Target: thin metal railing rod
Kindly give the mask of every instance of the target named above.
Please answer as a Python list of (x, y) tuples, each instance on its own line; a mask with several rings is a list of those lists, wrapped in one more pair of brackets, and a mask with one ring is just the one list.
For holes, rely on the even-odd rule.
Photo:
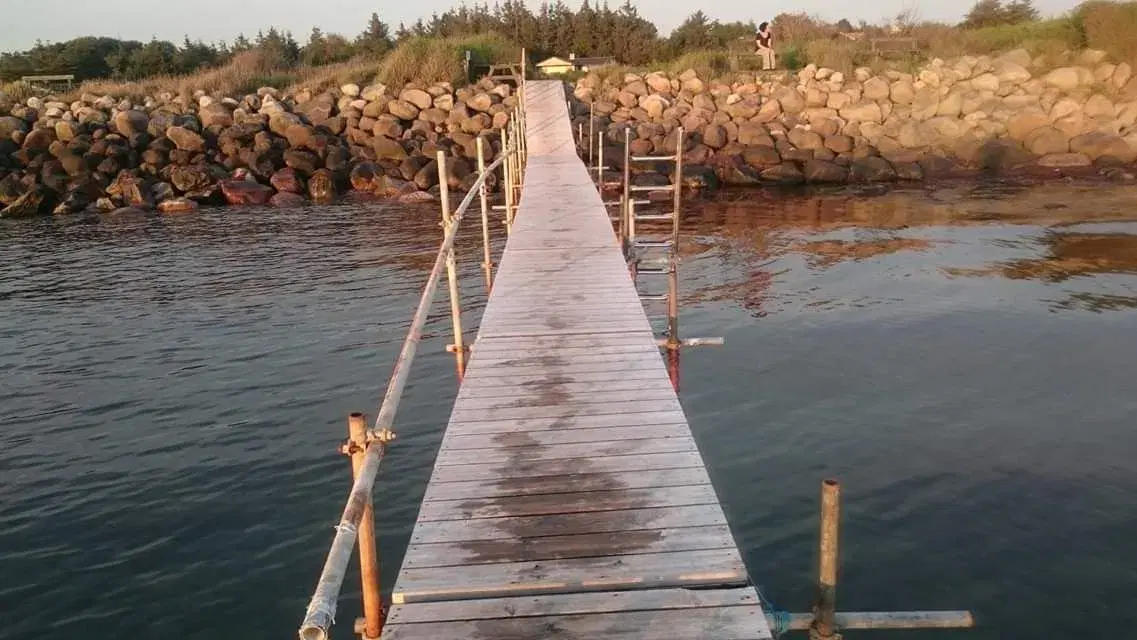
[[(387, 444), (393, 437), (394, 420), (438, 285), (447, 257), (454, 246), (459, 226), (480, 185), (476, 183), (453, 214), (453, 223), (446, 232), (412, 320), (411, 325), (395, 364), (375, 420), (373, 432), (375, 440), (367, 449), (364, 460), (355, 479), (319, 579), (299, 630), (300, 640), (328, 640), (328, 632), (334, 621), (336, 605), (357, 540), (358, 528), (371, 497), (375, 481), (387, 449)], [(512, 149), (507, 149), (487, 170), (487, 175), (494, 170), (512, 153)]]

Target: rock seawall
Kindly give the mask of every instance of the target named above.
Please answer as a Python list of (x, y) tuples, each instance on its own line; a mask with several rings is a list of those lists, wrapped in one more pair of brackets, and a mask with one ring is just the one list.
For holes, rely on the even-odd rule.
[[(629, 128), (633, 155), (674, 154), (678, 127), (685, 130), (685, 181), (692, 187), (814, 182), (866, 182), (1019, 171), (1039, 175), (1096, 175), (1132, 181), (1137, 153), (1137, 78), (1129, 64), (1107, 62), (1102, 52), (1085, 51), (1067, 67), (1045, 69), (1021, 49), (998, 57), (965, 57), (951, 61), (935, 60), (915, 72), (857, 70), (850, 75), (810, 65), (797, 73), (736, 74), (731, 82), (709, 80), (690, 70), (680, 74), (652, 73), (605, 80), (593, 73), (575, 84), (575, 119), (586, 128), (591, 107), (596, 129), (605, 133), (605, 156), (622, 162), (624, 130)], [(649, 170), (636, 177), (647, 184), (662, 177)]]
[(326, 202), (349, 189), (410, 202), (434, 200), (439, 190), (436, 154), (440, 150), (448, 154), (448, 186), (464, 192), (476, 179), (476, 138), (485, 135), (488, 156), (500, 152), (500, 136), (493, 134), (504, 126), (517, 99), (510, 85), (485, 82), (458, 90), (447, 84), (390, 89), (382, 85), (363, 87), (349, 84), (336, 91), (286, 93), (270, 87), (238, 98), (200, 93), (190, 97), (167, 94), (132, 101), (86, 94), (71, 102), (36, 98), (0, 111), (0, 218), (130, 208), (172, 213), (193, 210), (200, 204), (297, 205), (307, 201)]

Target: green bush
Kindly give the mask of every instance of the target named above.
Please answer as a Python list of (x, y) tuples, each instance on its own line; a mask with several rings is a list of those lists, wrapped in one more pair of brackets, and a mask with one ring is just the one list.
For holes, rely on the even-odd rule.
[(384, 60), (379, 68), (378, 80), (391, 86), (400, 86), (409, 82), (428, 84), (439, 82), (465, 83), (464, 70), (465, 51), (471, 51), (475, 63), (505, 62), (515, 60), (520, 62), (521, 49), (497, 34), (461, 37), (439, 38), (417, 37), (410, 38), (401, 43)]

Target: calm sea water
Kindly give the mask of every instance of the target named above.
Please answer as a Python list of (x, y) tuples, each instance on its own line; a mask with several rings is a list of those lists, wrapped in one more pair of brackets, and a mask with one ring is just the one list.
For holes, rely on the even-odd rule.
[[(754, 579), (780, 608), (808, 611), (820, 480), (831, 475), (844, 483), (840, 608), (847, 610), (972, 609), (981, 626), (968, 632), (879, 633), (886, 638), (1118, 638), (1137, 626), (1137, 395), (1137, 222), (1137, 189), (1112, 187), (986, 185), (907, 190), (729, 194), (691, 207), (684, 226), (682, 334), (725, 337), (728, 346), (685, 351), (681, 397)], [(183, 217), (41, 219), (0, 225), (0, 638), (292, 638), (328, 548), (349, 484), (349, 464), (336, 452), (350, 411), (374, 412), (440, 234), (433, 210), (350, 204), (288, 211), (209, 211)], [(377, 497), (384, 575), (389, 587), (398, 568), (456, 389), (444, 296), (440, 297), (399, 415), (400, 438), (383, 472)], [(477, 263), (477, 225), (469, 225), (463, 286), (467, 322), (475, 326), (485, 298)], [(344, 592), (337, 637), (347, 637), (360, 605), (354, 574)]]

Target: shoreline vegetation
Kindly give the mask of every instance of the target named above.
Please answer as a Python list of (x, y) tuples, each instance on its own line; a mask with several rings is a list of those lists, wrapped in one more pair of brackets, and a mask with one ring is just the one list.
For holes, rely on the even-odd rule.
[[(796, 13), (772, 19), (781, 71), (741, 70), (729, 51), (754, 33), (753, 23), (718, 23), (698, 11), (666, 39), (627, 2), (618, 9), (545, 5), (535, 13), (511, 0), (498, 7), (463, 7), (398, 30), (394, 36), (377, 15), (355, 40), (314, 31), (304, 47), (277, 29), (229, 44), (130, 43), (91, 37), (0, 56), (0, 81), (37, 73), (73, 73), (82, 84), (70, 92), (52, 93), (18, 81), (0, 85), (0, 218), (138, 208), (188, 212), (203, 204), (298, 204), (331, 201), (348, 189), (405, 202), (431, 201), (439, 193), (434, 155), (441, 150), (450, 158), (450, 188), (464, 192), (474, 181), (476, 138), (485, 137), (496, 155), (507, 113), (517, 100), (514, 86), (467, 76), (464, 58), (469, 51), (475, 66), (518, 60), (524, 47), (531, 64), (548, 55), (612, 56), (622, 64), (567, 75), (575, 125), (605, 133), (605, 157), (620, 164), (626, 128), (635, 154), (672, 153), (683, 127), (687, 186), (695, 189), (809, 183), (880, 182), (994, 175), (1093, 177), (1132, 182), (1137, 158), (1137, 3), (1087, 2), (1065, 16), (1041, 21), (1028, 1), (979, 0), (961, 26), (924, 23), (909, 12), (884, 26), (827, 23)], [(899, 58), (873, 55), (868, 40), (913, 37), (918, 46)], [(660, 164), (633, 176), (640, 185), (667, 185), (670, 168)]]

